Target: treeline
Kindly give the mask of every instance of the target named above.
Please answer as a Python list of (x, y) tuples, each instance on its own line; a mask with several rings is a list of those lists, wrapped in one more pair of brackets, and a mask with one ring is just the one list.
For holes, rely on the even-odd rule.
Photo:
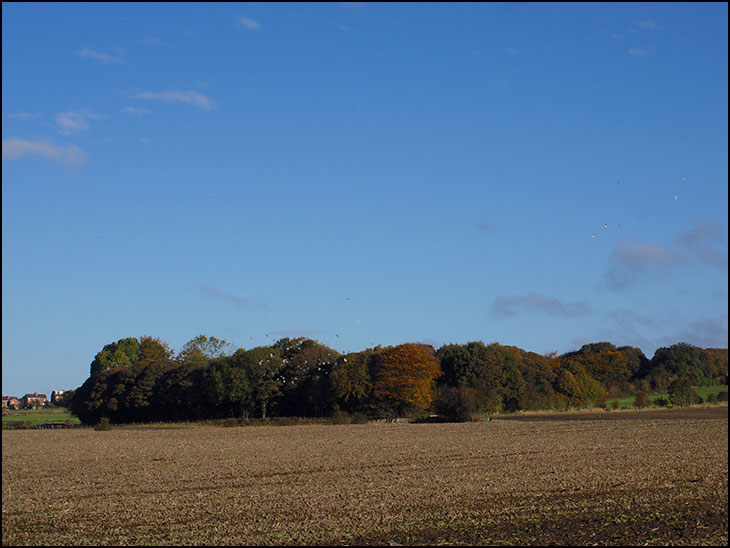
[(343, 413), (368, 417), (422, 416), (434, 412), (453, 420), (467, 420), (471, 415), (524, 410), (559, 410), (606, 405), (606, 398), (624, 394), (667, 392), (675, 396), (675, 405), (692, 402), (693, 386), (727, 384), (728, 349), (703, 349), (683, 342), (657, 350), (649, 360), (638, 347), (616, 347), (608, 342), (586, 344), (579, 350), (564, 354), (541, 355), (512, 346), (474, 342), (444, 345), (438, 349), (418, 342), (343, 354), (310, 338), (283, 338), (269, 346), (234, 350), (226, 341), (201, 335), (188, 342), (176, 356), (167, 343), (152, 337), (128, 338), (106, 345), (91, 362), (89, 378), (74, 392), (69, 408), (85, 424), (96, 424), (104, 417), (115, 423), (214, 419), (219, 418), (320, 417)]

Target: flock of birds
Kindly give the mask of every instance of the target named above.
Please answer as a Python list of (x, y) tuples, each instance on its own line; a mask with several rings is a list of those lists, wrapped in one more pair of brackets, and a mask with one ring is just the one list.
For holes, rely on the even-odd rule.
[[(609, 230), (609, 223), (604, 223), (602, 227), (603, 230)], [(674, 193), (672, 196), (673, 201), (678, 201), (679, 195)], [(682, 176), (680, 180), (683, 183), (687, 181), (687, 176)], [(598, 236), (595, 232), (591, 234), (591, 238), (595, 239)], [(351, 302), (351, 297), (346, 297), (344, 302)], [(647, 212), (646, 208), (641, 211), (641, 215), (645, 215)], [(623, 225), (619, 222), (615, 227), (620, 229)], [(269, 339), (270, 333), (265, 333), (265, 337)], [(335, 337), (338, 338), (340, 337), (340, 333), (335, 333)], [(359, 324), (361, 320), (357, 319), (355, 323)], [(621, 184), (622, 182), (620, 179), (616, 184)], [(664, 203), (663, 201), (659, 205), (663, 207)], [(633, 225), (633, 219), (628, 223)], [(250, 338), (252, 339), (255, 337), (251, 336)], [(272, 313), (268, 315), (271, 317)]]
[[(603, 223), (603, 230), (608, 230), (609, 226), (609, 223)], [(674, 193), (673, 198), (674, 201), (678, 201), (679, 195)], [(686, 182), (687, 179), (686, 176), (682, 176), (681, 179), (682, 182)], [(592, 233), (590, 238), (596, 239), (596, 233)], [(621, 228), (623, 224), (619, 223), (616, 227)], [(618, 180), (616, 184), (621, 184), (622, 180)], [(664, 206), (664, 201), (660, 202), (660, 206)], [(641, 213), (646, 215), (646, 208)], [(633, 225), (633, 220), (629, 222)]]

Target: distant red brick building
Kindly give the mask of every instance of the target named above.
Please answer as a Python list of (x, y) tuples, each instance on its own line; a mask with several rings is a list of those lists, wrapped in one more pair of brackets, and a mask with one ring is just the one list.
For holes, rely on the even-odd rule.
[(67, 391), (68, 390), (53, 390), (51, 396), (51, 403), (54, 404), (58, 404), (62, 402), (63, 396)]
[(20, 407), (21, 400), (17, 397), (13, 396), (2, 396), (2, 408), (14, 408), (16, 409)]
[(39, 407), (45, 405), (48, 401), (48, 397), (44, 394), (40, 394), (36, 392), (32, 394), (29, 393), (22, 397), (23, 407)]

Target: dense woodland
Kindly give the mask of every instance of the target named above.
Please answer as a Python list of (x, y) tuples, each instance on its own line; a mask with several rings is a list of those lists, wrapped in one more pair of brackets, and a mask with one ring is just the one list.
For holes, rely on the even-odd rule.
[(68, 406), (84, 423), (95, 424), (105, 417), (114, 423), (213, 419), (217, 418), (320, 417), (345, 414), (360, 417), (420, 417), (435, 413), (451, 420), (468, 420), (471, 416), (523, 410), (558, 410), (606, 405), (607, 398), (630, 394), (645, 395), (667, 391), (672, 405), (685, 405), (698, 401), (693, 386), (727, 384), (728, 349), (703, 349), (684, 342), (658, 349), (650, 360), (638, 348), (602, 342), (587, 344), (578, 350), (561, 355), (543, 355), (496, 343), (447, 344), (437, 349), (427, 344), (409, 343), (387, 347), (376, 347), (344, 355), (310, 338), (283, 338), (269, 346), (235, 350), (224, 340), (201, 335), (186, 343), (176, 356), (167, 343), (150, 336), (122, 339), (104, 346), (91, 363), (89, 378), (73, 394)]

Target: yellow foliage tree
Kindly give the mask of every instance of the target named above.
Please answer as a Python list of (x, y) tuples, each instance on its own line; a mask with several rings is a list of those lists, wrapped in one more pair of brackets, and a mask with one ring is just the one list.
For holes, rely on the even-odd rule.
[(372, 387), (372, 400), (377, 411), (395, 416), (418, 416), (428, 410), (434, 398), (435, 381), (441, 374), (440, 364), (432, 346), (418, 343), (406, 343), (399, 345), (385, 348), (379, 357)]

